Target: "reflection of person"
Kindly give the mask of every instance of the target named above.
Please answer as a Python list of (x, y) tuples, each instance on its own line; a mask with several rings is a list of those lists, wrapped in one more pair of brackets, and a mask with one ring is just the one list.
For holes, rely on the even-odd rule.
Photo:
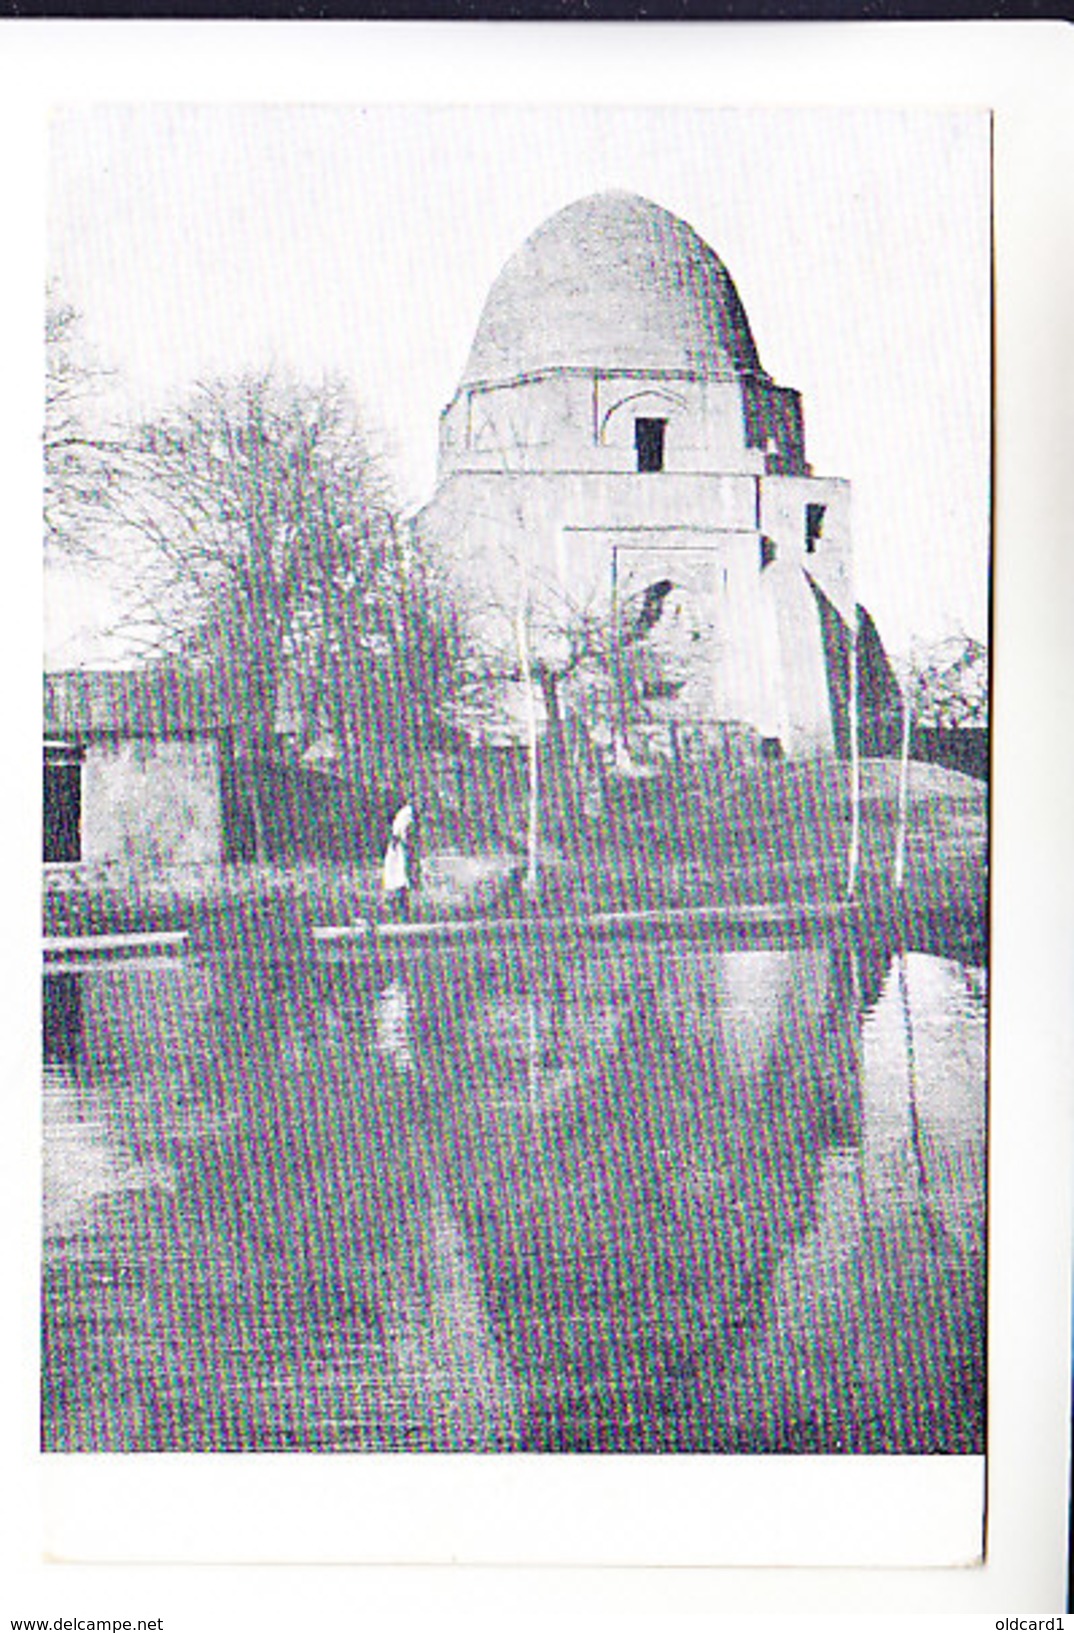
[(415, 817), (412, 805), (408, 802), (398, 810), (393, 818), (382, 870), (382, 889), (385, 902), (393, 916), (405, 917), (409, 914), (410, 892), (417, 884), (417, 862), (414, 829)]
[(410, 1044), (410, 1005), (406, 987), (401, 980), (394, 980), (380, 994), (374, 1008), (374, 1048), (381, 1054), (389, 1058), (401, 1072), (410, 1071), (413, 1061)]

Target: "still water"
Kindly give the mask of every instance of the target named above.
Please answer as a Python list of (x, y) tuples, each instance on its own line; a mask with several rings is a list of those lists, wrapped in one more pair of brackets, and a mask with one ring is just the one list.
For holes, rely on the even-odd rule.
[(980, 1452), (983, 1438), (985, 982), (981, 969), (922, 952), (881, 958), (825, 943), (763, 946), (651, 940), (554, 950), (493, 948), (260, 964), (193, 960), (46, 977), (43, 1446), (52, 1451), (300, 1450), (875, 1452)]

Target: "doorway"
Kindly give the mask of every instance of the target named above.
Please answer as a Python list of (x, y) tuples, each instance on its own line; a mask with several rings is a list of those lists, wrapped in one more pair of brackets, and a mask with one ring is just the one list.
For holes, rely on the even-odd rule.
[(77, 749), (63, 745), (47, 745), (43, 773), (43, 860), (47, 863), (68, 863), (81, 861), (81, 755)]

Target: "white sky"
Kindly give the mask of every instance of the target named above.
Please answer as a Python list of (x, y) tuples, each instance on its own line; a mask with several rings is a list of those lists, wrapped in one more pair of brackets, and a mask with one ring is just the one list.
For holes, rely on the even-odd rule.
[[(808, 455), (816, 472), (852, 480), (858, 589), (893, 653), (961, 627), (983, 637), (988, 607), (990, 391), (990, 195), (988, 115), (974, 111), (475, 108), (132, 105), (61, 110), (53, 120), (49, 188), (49, 260), (102, 362), (117, 369), (129, 403), (150, 408), (202, 377), (273, 360), (306, 374), (341, 372), (352, 384), (409, 504), (425, 501), (434, 481), (438, 412), (453, 394), (488, 287), (509, 255), (548, 215), (577, 197), (610, 186), (640, 192), (685, 218), (711, 243), (737, 282), (767, 371), (804, 395)], [(71, 625), (56, 595), (56, 631)]]

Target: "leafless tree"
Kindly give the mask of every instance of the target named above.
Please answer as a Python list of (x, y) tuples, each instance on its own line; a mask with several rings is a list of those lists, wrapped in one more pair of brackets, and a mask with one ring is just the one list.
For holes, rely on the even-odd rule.
[(94, 361), (84, 341), (79, 313), (50, 285), (45, 314), (45, 393), (43, 439), (44, 504), (43, 533), (46, 556), (63, 560), (92, 560), (100, 553), (102, 532), (115, 520), (115, 507), (125, 477), (127, 449), (124, 437), (108, 431), (101, 403), (110, 376)]
[[(272, 760), (282, 716), (303, 743), (331, 734), (345, 769), (368, 776), (371, 754), (397, 763), (438, 721), (451, 662), (452, 629), (438, 606), (432, 567), (398, 514), (382, 462), (371, 448), (352, 399), (338, 381), (311, 386), (270, 371), (199, 386), (179, 408), (140, 428), (132, 455), (135, 478), (123, 503), (126, 526), (142, 545), (142, 570), (123, 622), (146, 656), (211, 671), (236, 729), (240, 756), (251, 762)], [(254, 797), (255, 826), (262, 826)]]
[(988, 649), (980, 640), (961, 633), (915, 651), (911, 664), (910, 687), (914, 720), (920, 725), (951, 728), (986, 727), (988, 716), (990, 671)]
[(523, 428), (509, 422), (495, 429), (496, 471), (507, 480), (494, 511), (470, 513), (488, 540), (489, 553), (476, 561), (459, 554), (457, 542), (441, 537), (430, 542), (455, 560), (455, 574), (469, 623), (467, 653), (469, 724), (504, 727), (507, 688), (521, 688), (522, 716), (515, 729), (524, 744), (527, 758), (526, 890), (536, 888), (542, 828), (548, 825), (550, 807), (560, 802), (568, 819), (578, 818), (580, 785), (601, 773), (603, 760), (611, 760), (619, 771), (645, 772), (632, 754), (650, 721), (650, 698), (674, 695), (675, 685), (663, 672), (665, 657), (649, 639), (661, 619), (665, 598), (675, 586), (665, 578), (624, 596), (616, 588), (611, 573), (603, 582), (578, 585), (564, 580), (535, 549), (535, 518), (528, 512), (525, 479), (529, 473)]
[(482, 725), (503, 724), (506, 688), (521, 688), (521, 734), (527, 755), (526, 889), (536, 889), (543, 832), (558, 819), (574, 828), (594, 787), (609, 767), (638, 774), (644, 769), (634, 756), (651, 714), (647, 696), (658, 692), (661, 661), (649, 638), (659, 621), (662, 598), (672, 587), (668, 580), (619, 598), (610, 583), (574, 588), (534, 560), (521, 512), (513, 528), (506, 528), (497, 541), (497, 572), (471, 574), (466, 598), (472, 632), (467, 651), (473, 712)]

